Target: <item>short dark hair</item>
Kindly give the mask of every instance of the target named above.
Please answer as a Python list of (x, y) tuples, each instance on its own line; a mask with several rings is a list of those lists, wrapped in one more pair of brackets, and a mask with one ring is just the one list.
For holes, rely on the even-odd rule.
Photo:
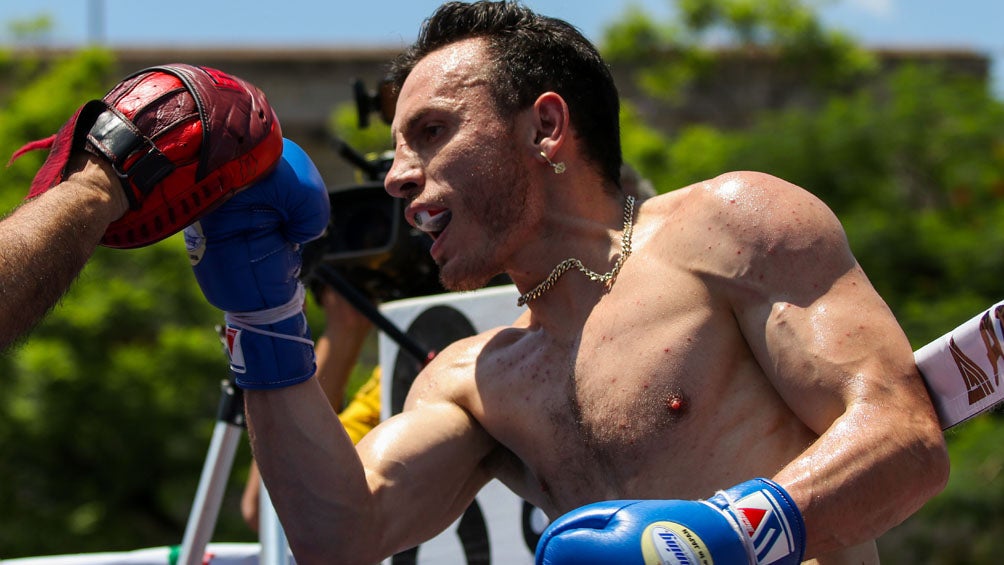
[(564, 98), (570, 109), (572, 123), (582, 142), (587, 160), (593, 162), (602, 176), (618, 185), (622, 160), (619, 125), (619, 100), (617, 90), (609, 70), (596, 49), (576, 28), (563, 20), (539, 15), (519, 3), (508, 1), (449, 2), (442, 5), (422, 26), (417, 41), (394, 60), (390, 68), (390, 78), (398, 92), (407, 77), (421, 59), (440, 48), (466, 39), (483, 38), (487, 41), (490, 63), (489, 78), (497, 111), (505, 118), (529, 107), (543, 92), (554, 91)]

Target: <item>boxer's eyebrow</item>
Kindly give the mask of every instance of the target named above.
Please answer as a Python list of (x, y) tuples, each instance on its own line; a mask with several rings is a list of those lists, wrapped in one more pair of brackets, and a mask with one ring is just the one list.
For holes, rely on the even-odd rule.
[(422, 109), (408, 117), (404, 122), (399, 130), (392, 128), (391, 131), (392, 140), (396, 146), (398, 133), (407, 139), (411, 133), (424, 118), (430, 113), (430, 109)]

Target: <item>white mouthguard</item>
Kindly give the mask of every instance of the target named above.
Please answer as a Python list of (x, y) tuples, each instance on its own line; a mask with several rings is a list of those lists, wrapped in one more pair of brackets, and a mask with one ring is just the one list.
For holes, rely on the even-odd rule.
[(448, 210), (444, 209), (439, 211), (431, 212), (424, 210), (417, 212), (413, 217), (415, 225), (420, 229), (427, 232), (443, 231), (451, 216)]

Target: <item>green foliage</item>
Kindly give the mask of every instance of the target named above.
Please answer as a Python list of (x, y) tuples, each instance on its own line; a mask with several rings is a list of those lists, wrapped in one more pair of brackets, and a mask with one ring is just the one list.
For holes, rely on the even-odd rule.
[(339, 106), (332, 113), (329, 119), (329, 126), (338, 136), (349, 144), (356, 150), (364, 154), (371, 154), (383, 152), (392, 149), (392, 140), (389, 125), (379, 119), (371, 119), (368, 126), (364, 128), (359, 127), (357, 110), (354, 103), (347, 103)]
[(962, 425), (959, 429), (948, 432), (950, 457), (953, 463), (951, 476), (943, 493), (933, 499), (915, 515), (902, 525), (890, 531), (881, 541), (884, 563), (990, 564), (999, 562), (1001, 549), (1000, 533), (1004, 527), (1004, 459), (1004, 452), (1000, 448), (1000, 433), (1004, 423), (999, 416), (984, 415)]
[(51, 15), (47, 14), (41, 14), (30, 18), (12, 21), (7, 24), (7, 28), (15, 41), (20, 43), (29, 42), (39, 39), (49, 33), (54, 26), (54, 21)]
[[(818, 110), (795, 109), (761, 116), (752, 127), (739, 131), (721, 131), (701, 124), (685, 128), (670, 140), (662, 163), (654, 150), (642, 154), (637, 167), (665, 187), (683, 186), (731, 170), (758, 170), (770, 172), (814, 192), (832, 207), (844, 223), (854, 251), (881, 293), (898, 313), (913, 312), (942, 300), (965, 300), (966, 306), (988, 305), (997, 299), (1004, 262), (993, 250), (1002, 237), (997, 220), (1004, 212), (1004, 159), (1000, 148), (1004, 143), (1004, 116), (1000, 102), (993, 99), (983, 86), (949, 78), (937, 71), (907, 68), (891, 76), (886, 89), (859, 92), (849, 97), (835, 97)], [(923, 320), (914, 328), (909, 317), (901, 316), (909, 335), (921, 343), (949, 329), (948, 323), (934, 336)], [(626, 141), (641, 137), (636, 131), (626, 133)], [(635, 150), (624, 151), (628, 159), (640, 156)]]
[[(670, 133), (651, 129), (634, 105), (625, 101), (621, 118), (625, 158), (664, 192), (735, 169), (765, 170), (802, 186), (824, 199), (844, 222), (852, 249), (918, 348), (1000, 298), (1004, 259), (998, 252), (1004, 239), (1004, 106), (989, 95), (985, 84), (962, 81), (936, 69), (906, 68), (864, 89), (847, 89), (874, 68), (874, 61), (847, 38), (821, 28), (807, 2), (795, 0), (679, 0), (677, 21), (659, 25), (635, 8), (608, 29), (603, 52), (613, 64), (637, 64), (639, 83), (673, 103), (684, 89), (716, 69), (714, 41), (779, 57), (786, 67), (803, 74), (822, 95), (820, 106), (764, 114), (740, 131), (693, 124)], [(24, 343), (0, 358), (0, 557), (125, 549), (179, 543), (209, 442), (225, 361), (213, 329), (220, 314), (205, 303), (189, 270), (180, 235), (144, 249), (127, 251), (100, 248), (62, 302)], [(983, 415), (948, 435), (954, 469), (948, 489), (881, 542), (884, 563), (992, 563), (1004, 550), (995, 533), (1003, 527), (1004, 489), (1000, 418)], [(115, 80), (112, 56), (103, 50), (85, 50), (53, 63), (0, 53), (0, 72), (14, 88), (0, 89), (0, 154), (8, 155), (29, 140), (50, 136), (84, 100), (100, 96)], [(330, 126), (360, 152), (384, 152), (390, 145), (389, 129), (375, 120), (367, 130), (355, 127), (355, 108), (347, 105), (333, 114)], [(237, 502), (249, 454), (241, 447), (215, 539), (239, 541), (254, 539), (239, 520)], [(44, 156), (35, 152), (0, 173), (0, 210), (8, 211), (19, 203)], [(309, 316), (316, 335), (321, 318), (312, 304)]]
[(627, 11), (616, 21), (607, 26), (604, 31), (603, 42), (604, 57), (609, 61), (641, 61), (644, 57), (657, 53), (673, 43), (677, 28), (671, 26), (661, 27), (657, 24), (638, 6), (633, 5), (628, 7)]
[[(708, 50), (687, 43), (683, 37), (685, 29), (673, 24), (661, 26), (652, 21), (642, 9), (632, 5), (621, 19), (609, 26), (604, 33), (603, 55), (611, 64), (630, 64), (638, 67), (635, 79), (644, 92), (671, 103), (682, 103), (683, 89), (693, 81), (713, 70), (714, 58)], [(661, 60), (665, 64), (653, 65), (639, 64), (654, 58)]]
[(873, 58), (841, 32), (825, 30), (816, 16), (815, 6), (803, 0), (678, 0), (677, 5), (684, 23), (697, 40), (716, 34), (720, 41), (748, 50), (755, 48), (778, 56), (782, 64), (807, 73), (809, 78), (821, 86), (837, 86), (854, 77), (875, 70)]
[[(78, 52), (71, 57), (53, 62), (45, 69), (38, 59), (27, 56), (14, 60), (4, 70), (7, 80), (18, 86), (0, 100), (0, 153), (4, 161), (26, 142), (47, 137), (53, 134), (85, 100), (101, 97), (110, 85), (113, 59), (108, 51), (97, 49), (86, 49)], [(44, 152), (35, 152), (24, 155), (0, 175), (0, 210), (7, 211), (13, 208), (23, 197), (31, 178), (44, 160)]]
[(613, 64), (638, 64), (635, 79), (645, 93), (670, 103), (681, 103), (685, 87), (716, 72), (721, 48), (725, 47), (750, 54), (755, 53), (775, 57), (786, 71), (819, 88), (832, 88), (845, 86), (878, 69), (874, 57), (841, 32), (824, 29), (817, 17), (813, 4), (804, 0), (676, 0), (675, 5), (679, 21), (663, 25), (655, 22), (640, 8), (634, 6), (604, 31), (603, 54)]

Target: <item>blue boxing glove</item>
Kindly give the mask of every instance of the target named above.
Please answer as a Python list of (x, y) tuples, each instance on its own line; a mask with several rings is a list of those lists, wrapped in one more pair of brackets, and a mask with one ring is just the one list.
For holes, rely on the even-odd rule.
[(284, 138), (282, 156), (274, 171), (255, 185), (237, 194), (217, 209), (185, 229), (184, 236), (195, 276), (207, 300), (226, 314), (226, 346), (237, 385), (246, 389), (268, 389), (292, 385), (309, 379), (315, 372), (313, 343), (303, 310), (305, 291), (299, 279), (302, 245), (320, 236), (329, 223), (330, 201), (324, 184), (314, 164), (301, 148)]
[(536, 550), (536, 564), (541, 565), (578, 564), (659, 565), (736, 565), (796, 565), (802, 561), (805, 542), (804, 524), (801, 514), (786, 491), (774, 482), (764, 479), (754, 479), (718, 493), (707, 501), (653, 500), (632, 501), (628, 500), (598, 502), (569, 512), (551, 524), (542, 535)]

